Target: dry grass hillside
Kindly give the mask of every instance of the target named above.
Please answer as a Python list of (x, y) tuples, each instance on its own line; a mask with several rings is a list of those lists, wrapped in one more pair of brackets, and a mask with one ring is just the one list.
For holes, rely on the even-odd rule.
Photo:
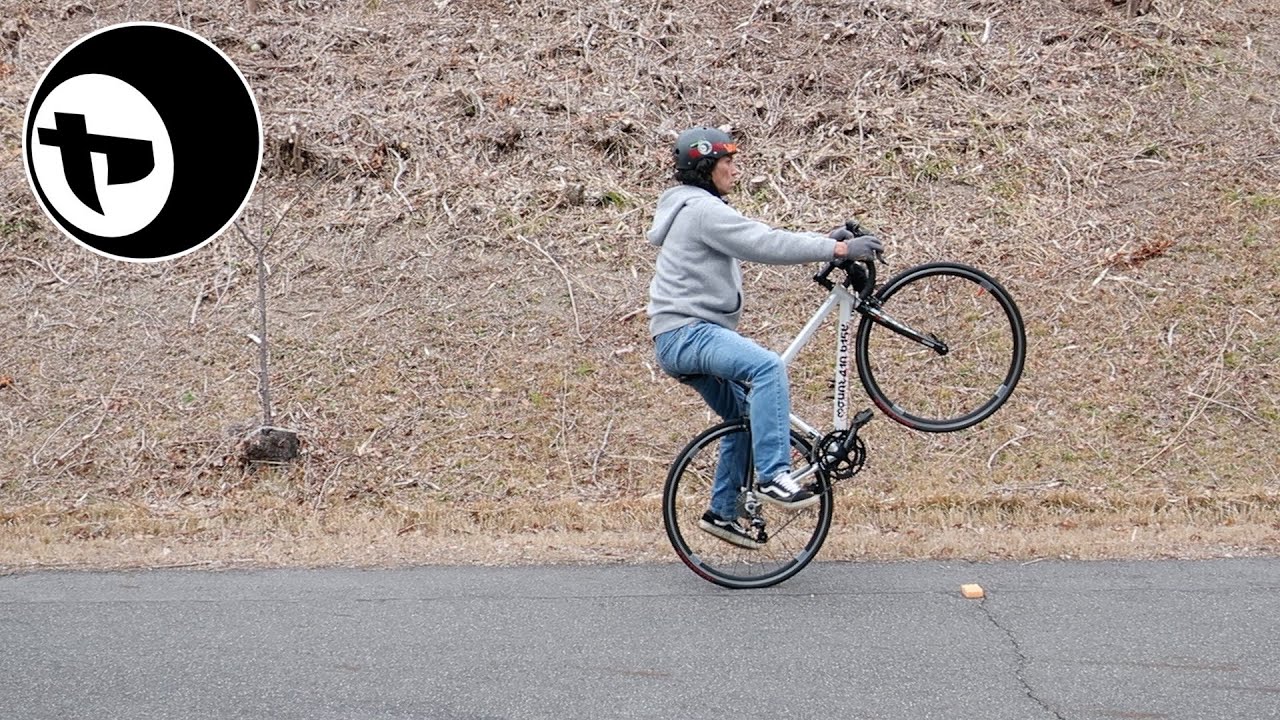
[[(868, 426), (869, 465), (840, 495), (825, 558), (1206, 556), (1280, 551), (1280, 331), (1280, 10), (1272, 0), (1160, 0), (1136, 19), (1104, 0), (869, 0), (515, 1), (261, 0), (252, 15), (238, 2), (0, 2), (0, 567), (669, 560), (657, 499), (670, 457), (710, 419), (693, 393), (656, 373), (642, 309), (655, 252), (643, 242), (676, 129), (696, 123), (733, 125), (748, 179), (734, 201), (745, 213), (788, 228), (824, 229), (855, 215), (886, 238), (894, 268), (945, 257), (983, 266), (1014, 291), (1028, 323), (1031, 360), (1012, 402), (984, 426), (945, 437), (918, 435), (881, 418)], [(189, 26), (234, 59), (256, 93), (267, 137), (262, 175), (243, 224), (257, 234), (292, 207), (269, 240), (271, 375), (278, 424), (301, 434), (303, 455), (289, 467), (242, 467), (237, 442), (261, 420), (256, 391), (256, 275), (252, 249), (234, 232), (179, 260), (142, 266), (101, 259), (62, 237), (36, 206), (20, 162), (23, 113), (34, 84), (59, 51), (90, 30), (133, 19)], [(806, 268), (748, 267), (745, 333), (780, 348), (821, 298)], [(794, 374), (799, 409), (826, 418), (826, 346), (803, 357)]]

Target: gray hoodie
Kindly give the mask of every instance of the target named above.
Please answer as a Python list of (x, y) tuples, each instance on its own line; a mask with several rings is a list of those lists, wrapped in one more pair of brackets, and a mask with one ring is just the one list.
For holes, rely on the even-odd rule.
[(653, 225), (646, 235), (650, 244), (660, 247), (647, 310), (652, 337), (701, 319), (736, 331), (742, 308), (740, 260), (779, 265), (831, 260), (837, 241), (818, 233), (795, 233), (777, 229), (745, 217), (725, 202), (703, 189), (687, 185), (679, 185), (666, 190), (659, 199)]

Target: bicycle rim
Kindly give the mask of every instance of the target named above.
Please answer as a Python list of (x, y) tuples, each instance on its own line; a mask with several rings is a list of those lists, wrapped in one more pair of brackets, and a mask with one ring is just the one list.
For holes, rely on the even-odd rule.
[[(722, 442), (731, 436), (749, 444), (749, 431), (745, 421), (733, 421), (712, 427), (691, 441), (673, 463), (664, 488), (663, 511), (667, 535), (680, 559), (699, 576), (714, 583), (733, 589), (761, 588), (779, 583), (795, 575), (814, 558), (829, 531), (832, 514), (832, 495), (825, 478), (816, 475), (811, 479), (820, 495), (819, 503), (800, 510), (786, 510), (765, 504), (761, 510), (769, 537), (763, 548), (753, 549), (740, 548), (702, 530), (698, 525), (703, 513), (708, 509)], [(808, 466), (809, 444), (794, 430), (791, 435), (792, 467), (798, 469)], [(745, 467), (748, 483), (755, 477), (748, 452)]]
[(953, 432), (986, 420), (1008, 400), (1022, 373), (1027, 350), (1022, 318), (1010, 294), (991, 277), (972, 267), (956, 263), (932, 263), (905, 270), (885, 284), (875, 295), (886, 315), (920, 333), (935, 336), (947, 344), (947, 354), (940, 354), (865, 316), (858, 327), (856, 350), (858, 375), (871, 400), (890, 418), (910, 428), (930, 432)]

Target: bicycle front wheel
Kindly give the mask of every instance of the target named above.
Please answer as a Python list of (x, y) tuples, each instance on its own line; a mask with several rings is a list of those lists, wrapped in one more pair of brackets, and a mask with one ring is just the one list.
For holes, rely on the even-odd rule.
[(1024, 325), (1017, 306), (1008, 291), (984, 272), (960, 263), (940, 262), (912, 267), (889, 280), (875, 293), (873, 307), (861, 318), (856, 337), (856, 364), (859, 377), (872, 402), (890, 418), (910, 428), (928, 432), (953, 432), (986, 420), (1008, 400), (1022, 373), (1027, 351)]
[[(663, 518), (667, 535), (680, 559), (700, 577), (731, 589), (761, 588), (779, 583), (795, 575), (814, 558), (829, 531), (832, 518), (832, 494), (826, 478), (819, 473), (810, 477), (811, 489), (821, 497), (817, 503), (801, 510), (790, 510), (764, 505), (755, 512), (767, 537), (761, 548), (749, 549), (736, 546), (706, 532), (699, 527), (699, 521), (709, 505), (722, 444), (733, 440), (749, 448), (750, 434), (746, 421), (736, 420), (717, 425), (696, 436), (677, 457), (670, 469), (663, 494)], [(811, 445), (794, 429), (791, 433), (792, 468), (798, 470), (808, 467)], [(753, 487), (754, 472), (751, 454), (747, 451), (739, 477), (745, 477), (747, 487)], [(739, 499), (740, 523), (750, 525), (752, 512), (744, 506), (747, 494), (741, 493)]]

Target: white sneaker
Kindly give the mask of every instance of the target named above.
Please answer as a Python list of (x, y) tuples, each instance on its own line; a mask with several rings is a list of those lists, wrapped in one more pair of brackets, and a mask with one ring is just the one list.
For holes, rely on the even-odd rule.
[(758, 483), (756, 494), (763, 500), (779, 507), (790, 509), (799, 509), (811, 506), (819, 501), (820, 497), (809, 490), (801, 487), (790, 476), (788, 472), (783, 472), (769, 481)]

